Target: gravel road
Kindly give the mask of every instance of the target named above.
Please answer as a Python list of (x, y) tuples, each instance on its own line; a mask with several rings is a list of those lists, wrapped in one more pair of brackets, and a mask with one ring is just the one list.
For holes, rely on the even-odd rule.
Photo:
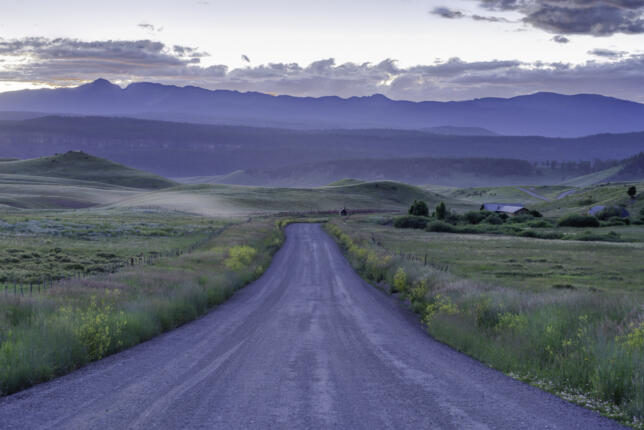
[(429, 338), (415, 318), (390, 297), (363, 282), (344, 259), (335, 243), (317, 225), (297, 224), (287, 228), (287, 240), (265, 275), (203, 318), (143, 344), (90, 365), (66, 376), (0, 400), (0, 429), (120, 429), (124, 428), (159, 429), (339, 428), (350, 429), (412, 428), (461, 429), (571, 429), (620, 428), (616, 423), (532, 387), (509, 378)]

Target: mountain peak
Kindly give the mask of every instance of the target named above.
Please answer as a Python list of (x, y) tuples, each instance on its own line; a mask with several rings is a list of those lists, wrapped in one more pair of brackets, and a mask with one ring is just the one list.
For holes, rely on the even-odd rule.
[(118, 86), (103, 78), (99, 78), (94, 81), (90, 83), (83, 85), (77, 88), (83, 88), (104, 89), (120, 89), (122, 88)]

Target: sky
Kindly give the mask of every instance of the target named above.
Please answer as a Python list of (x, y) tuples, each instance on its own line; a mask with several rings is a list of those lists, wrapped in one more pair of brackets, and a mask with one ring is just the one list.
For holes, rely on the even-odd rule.
[(566, 93), (595, 93), (644, 102), (644, 0), (336, 0), (316, 1), (210, 0), (100, 1), (0, 0), (0, 91), (79, 85), (102, 77), (123, 86), (138, 81), (304, 96), (364, 96), (380, 93), (394, 99), (421, 100), (459, 100), (491, 96), (506, 97), (543, 91)]

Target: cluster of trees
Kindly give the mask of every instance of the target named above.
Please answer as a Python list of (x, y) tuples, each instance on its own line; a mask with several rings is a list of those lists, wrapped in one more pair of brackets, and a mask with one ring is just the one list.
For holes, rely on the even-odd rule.
[(440, 202), (430, 215), (428, 206), (426, 202), (419, 200), (415, 200), (409, 209), (408, 216), (398, 217), (394, 222), (394, 226), (398, 228), (410, 228), (423, 229), (427, 227), (429, 223), (437, 222), (454, 226), (459, 225), (476, 225), (480, 224), (499, 225), (503, 224), (507, 222), (518, 223), (531, 221), (542, 216), (538, 211), (531, 211), (530, 214), (511, 217), (506, 214), (498, 214), (494, 212), (484, 210), (478, 211), (471, 211), (461, 215), (451, 211), (447, 207), (444, 202)]

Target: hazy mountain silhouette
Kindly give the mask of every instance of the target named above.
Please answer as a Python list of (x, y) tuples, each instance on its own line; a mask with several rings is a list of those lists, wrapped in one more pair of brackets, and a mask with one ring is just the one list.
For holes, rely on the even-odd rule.
[(395, 101), (381, 95), (343, 99), (338, 97), (307, 97), (275, 96), (254, 92), (243, 93), (225, 90), (208, 90), (192, 86), (180, 87), (149, 83), (134, 83), (123, 89), (103, 79), (74, 88), (26, 90), (0, 94), (0, 111), (38, 112), (64, 114), (121, 116), (200, 123), (261, 126), (305, 129), (326, 128), (372, 128), (425, 129), (434, 127), (463, 128), (484, 128), (503, 135), (537, 135), (570, 137), (604, 133), (624, 133), (644, 130), (644, 104), (595, 95), (579, 95), (569, 96), (551, 93), (540, 93), (506, 99), (488, 98), (456, 102), (423, 102)]
[[(134, 167), (169, 177), (229, 174), (237, 170), (280, 168), (298, 164), (340, 160), (386, 159), (429, 157), (438, 158), (461, 158), (480, 157), (509, 158), (539, 161), (553, 160), (564, 161), (623, 159), (641, 152), (644, 133), (594, 135), (580, 138), (568, 138), (440, 135), (418, 130), (295, 130), (195, 124), (108, 117), (59, 117), (54, 116), (20, 121), (0, 121), (0, 157), (32, 158), (70, 150), (80, 150)], [(341, 177), (351, 176), (351, 172), (340, 171)]]

